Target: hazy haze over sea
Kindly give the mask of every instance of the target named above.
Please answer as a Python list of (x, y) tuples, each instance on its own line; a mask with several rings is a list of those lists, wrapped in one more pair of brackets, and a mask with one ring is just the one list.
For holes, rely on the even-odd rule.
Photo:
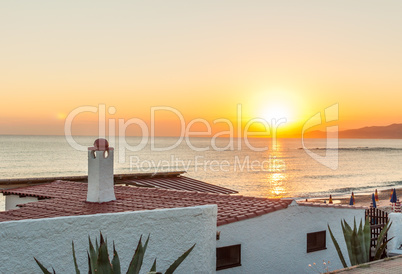
[[(271, 139), (250, 139), (250, 144), (256, 148), (268, 147), (268, 151), (252, 151), (243, 141), (239, 150), (238, 140), (234, 139), (234, 150), (218, 151), (211, 149), (211, 138), (190, 138), (191, 144), (196, 148), (209, 147), (208, 151), (194, 151), (184, 141), (176, 148), (166, 151), (151, 151), (151, 143), (149, 139), (145, 148), (135, 152), (124, 149), (122, 145), (111, 140), (111, 146), (115, 146), (115, 173), (129, 173), (186, 170), (187, 176), (225, 187), (237, 190), (244, 195), (264, 197), (302, 197), (321, 196), (330, 194), (348, 194), (352, 191), (368, 192), (374, 189), (397, 187), (402, 185), (402, 140), (339, 139), (339, 166), (337, 170), (332, 170), (316, 161), (304, 152), (300, 139), (278, 139), (275, 148)], [(13, 178), (40, 177), (82, 175), (87, 174), (87, 152), (74, 150), (67, 142), (64, 136), (0, 136), (2, 151), (0, 158), (0, 179)], [(311, 152), (325, 156), (326, 139), (308, 139), (305, 145)], [(154, 144), (157, 148), (167, 147), (177, 142), (177, 137), (156, 137)], [(86, 147), (91, 146), (96, 137), (73, 137), (78, 144)], [(140, 137), (126, 137), (127, 144), (134, 146), (140, 143)], [(229, 144), (230, 139), (222, 138), (216, 141), (216, 146), (222, 148)], [(122, 157), (121, 150), (125, 152), (124, 163), (119, 161), (119, 151)]]

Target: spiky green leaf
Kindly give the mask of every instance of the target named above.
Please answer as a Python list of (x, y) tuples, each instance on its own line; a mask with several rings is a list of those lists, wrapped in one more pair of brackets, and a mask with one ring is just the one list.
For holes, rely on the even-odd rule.
[(385, 250), (388, 242), (392, 240), (394, 237), (391, 238), (383, 242), (382, 243), (379, 247), (375, 254), (374, 259), (372, 260), (377, 260), (381, 259), (381, 257)]
[(34, 256), (34, 259), (44, 274), (53, 274), (45, 268)]
[(74, 246), (74, 242), (72, 240), (72, 248), (73, 258), (75, 269), (76, 274), (80, 274), (80, 270), (79, 270), (76, 258)]
[(369, 255), (367, 249), (366, 251), (365, 237), (363, 227), (362, 220), (361, 218), (357, 235), (360, 246), (360, 253), (358, 257), (359, 257), (359, 263), (365, 263), (369, 261)]
[(121, 270), (119, 257), (117, 252), (115, 248), (115, 244), (113, 240), (113, 256), (112, 263), (113, 273), (116, 274), (121, 274)]
[(104, 242), (105, 244), (105, 239), (104, 239), (102, 234), (100, 230), (100, 247)]
[(348, 253), (351, 266), (352, 265), (356, 265), (356, 262), (355, 257), (353, 252), (352, 243), (352, 234), (353, 230), (351, 228), (345, 220), (344, 219), (341, 223), (345, 241), (347, 248)]
[(343, 220), (345, 228), (348, 232), (352, 233), (352, 229), (348, 223), (347, 224), (346, 220)]
[[(378, 253), (381, 246), (384, 241), (385, 238), (388, 232), (388, 231), (392, 225), (392, 222), (387, 222), (381, 231), (381, 232), (378, 237), (376, 246), (375, 250), (375, 254), (377, 254)], [(380, 253), (380, 257), (381, 255), (383, 253)], [(385, 249), (386, 245), (384, 248)]]
[(185, 252), (169, 267), (165, 273), (166, 274), (172, 274), (177, 268), (184, 260), (190, 253), (192, 251), (196, 244), (195, 243), (192, 247)]
[(95, 243), (95, 247), (96, 255), (99, 251), (99, 246), (97, 238), (96, 238)]
[(149, 272), (156, 272), (156, 257), (151, 268)]
[(147, 248), (150, 237), (150, 234), (149, 234), (146, 241), (144, 245), (144, 253), (145, 253)]
[(93, 245), (89, 236), (88, 235), (89, 245), (89, 254), (91, 269), (92, 272), (96, 271), (96, 267), (98, 255), (99, 250), (95, 250)]
[(144, 257), (144, 249), (142, 245), (142, 234), (141, 236), (134, 254), (128, 268), (127, 274), (138, 274), (142, 266), (143, 259)]
[(109, 257), (107, 245), (105, 241), (101, 241), (100, 247), (99, 248), (99, 252), (97, 262), (97, 269), (95, 269), (95, 272), (101, 274), (108, 274), (113, 273)]
[(371, 251), (370, 247), (371, 239), (371, 232), (369, 218), (368, 216), (365, 221), (365, 224), (363, 229), (364, 241), (365, 248), (366, 254), (367, 262), (370, 261)]
[(363, 245), (362, 238), (358, 233), (356, 223), (354, 223), (355, 226), (352, 235), (352, 243), (353, 253), (355, 257), (356, 263), (357, 264), (361, 264), (367, 262), (367, 261), (364, 256), (366, 255), (364, 253), (363, 255), (362, 247)]
[(88, 262), (88, 274), (92, 274), (93, 273), (92, 268), (91, 258), (89, 253), (87, 250)]
[(338, 243), (333, 234), (331, 230), (329, 225), (327, 225), (330, 233), (331, 238), (337, 251), (339, 257), (344, 268), (347, 268), (348, 267), (345, 260), (341, 250)]

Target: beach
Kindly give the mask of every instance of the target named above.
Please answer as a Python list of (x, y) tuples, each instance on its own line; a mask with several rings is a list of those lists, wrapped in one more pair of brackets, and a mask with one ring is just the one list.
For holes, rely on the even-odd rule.
[[(379, 191), (378, 190), (379, 202), (377, 202), (377, 207), (383, 208), (386, 209), (390, 209), (391, 207), (390, 201), (390, 197), (392, 189), (388, 189)], [(354, 193), (355, 199), (355, 206), (365, 206), (369, 207), (372, 202), (372, 193)], [(343, 196), (332, 196), (333, 202), (335, 204), (349, 204), (350, 200), (350, 196), (346, 198), (343, 194)], [(319, 203), (329, 202), (329, 197), (324, 199), (322, 198), (313, 199), (309, 199), (308, 201), (321, 202)], [(402, 188), (398, 188), (396, 189), (397, 197), (399, 196), (397, 195), (402, 195)]]

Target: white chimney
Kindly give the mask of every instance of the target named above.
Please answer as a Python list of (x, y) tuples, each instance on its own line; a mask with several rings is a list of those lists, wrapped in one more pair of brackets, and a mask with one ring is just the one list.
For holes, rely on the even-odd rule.
[(88, 183), (87, 202), (96, 202), (100, 203), (109, 201), (116, 200), (114, 192), (114, 175), (113, 171), (114, 159), (114, 149), (110, 147), (106, 139), (97, 139), (94, 143), (94, 147), (88, 147)]

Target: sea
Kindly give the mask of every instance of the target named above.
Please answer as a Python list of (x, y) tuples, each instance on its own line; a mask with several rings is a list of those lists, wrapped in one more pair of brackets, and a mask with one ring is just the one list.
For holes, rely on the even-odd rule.
[[(113, 136), (109, 138), (110, 146), (114, 148), (114, 174), (133, 173), (149, 173), (173, 171), (186, 171), (186, 176), (238, 191), (241, 195), (272, 198), (293, 197), (299, 198), (326, 197), (330, 195), (350, 195), (351, 191), (367, 193), (378, 190), (402, 186), (402, 140), (360, 139), (342, 139), (329, 141), (325, 139), (271, 139), (257, 138), (248, 140), (224, 138), (135, 137), (118, 138)], [(87, 148), (92, 146), (96, 137), (84, 136), (76, 136), (68, 139), (64, 136), (18, 136), (2, 135), (0, 139), (1, 150), (0, 157), (0, 179), (87, 175)]]

